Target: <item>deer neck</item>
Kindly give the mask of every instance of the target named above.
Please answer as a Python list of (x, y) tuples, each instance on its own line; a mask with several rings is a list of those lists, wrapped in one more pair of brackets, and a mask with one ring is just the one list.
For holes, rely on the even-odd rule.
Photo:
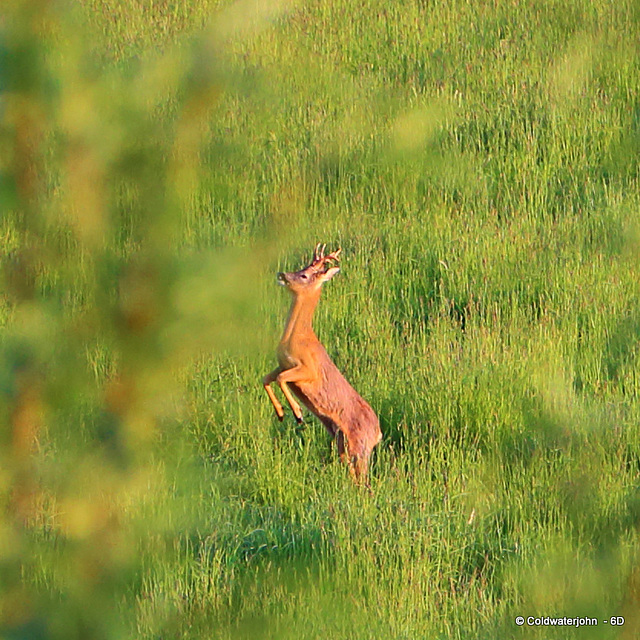
[(290, 342), (293, 336), (298, 335), (310, 334), (314, 335), (312, 324), (314, 312), (320, 297), (320, 290), (315, 293), (304, 296), (296, 296), (292, 303), (287, 320), (282, 338), (281, 343), (286, 343)]

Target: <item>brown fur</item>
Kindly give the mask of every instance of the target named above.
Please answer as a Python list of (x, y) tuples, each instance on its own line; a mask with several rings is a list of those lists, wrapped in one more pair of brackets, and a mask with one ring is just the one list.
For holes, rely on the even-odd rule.
[(326, 256), (318, 244), (314, 253), (314, 259), (310, 265), (297, 272), (278, 274), (278, 279), (293, 294), (293, 300), (283, 335), (277, 350), (279, 366), (262, 380), (280, 421), (284, 416), (284, 411), (270, 385), (277, 381), (299, 423), (303, 420), (300, 407), (289, 390), (313, 413), (319, 418), (336, 441), (341, 461), (349, 461), (351, 472), (358, 483), (366, 482), (369, 457), (373, 449), (380, 441), (382, 436), (377, 416), (368, 404), (347, 381), (329, 357), (312, 329), (312, 317), (320, 297), (322, 284), (330, 279), (340, 270), (336, 266), (327, 266), (332, 260), (337, 262), (340, 250)]

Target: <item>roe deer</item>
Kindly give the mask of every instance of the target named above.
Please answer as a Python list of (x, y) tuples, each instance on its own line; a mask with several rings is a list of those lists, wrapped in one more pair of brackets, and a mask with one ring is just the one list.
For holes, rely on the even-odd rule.
[(366, 481), (369, 457), (373, 449), (380, 441), (382, 437), (377, 416), (369, 405), (347, 381), (329, 357), (325, 349), (316, 336), (312, 327), (312, 317), (320, 297), (322, 285), (336, 275), (340, 269), (331, 263), (338, 263), (341, 249), (324, 256), (325, 246), (317, 244), (311, 264), (297, 272), (277, 273), (278, 283), (285, 286), (292, 295), (293, 300), (283, 334), (277, 349), (278, 367), (263, 378), (263, 384), (280, 421), (284, 418), (284, 411), (271, 386), (274, 381), (278, 383), (298, 422), (302, 423), (302, 413), (299, 405), (291, 392), (312, 412), (319, 418), (332, 436), (336, 439), (340, 461), (349, 461), (351, 474), (358, 484)]

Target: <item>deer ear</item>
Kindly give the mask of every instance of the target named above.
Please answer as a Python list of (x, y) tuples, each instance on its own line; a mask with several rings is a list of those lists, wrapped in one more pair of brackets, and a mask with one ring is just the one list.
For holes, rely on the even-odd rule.
[(340, 267), (331, 267), (325, 271), (321, 276), (321, 279), (323, 283), (331, 279), (340, 271)]

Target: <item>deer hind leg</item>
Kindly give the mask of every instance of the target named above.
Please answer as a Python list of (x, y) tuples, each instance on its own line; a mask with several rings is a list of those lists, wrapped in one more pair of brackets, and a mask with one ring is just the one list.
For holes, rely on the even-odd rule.
[(359, 456), (353, 456), (351, 462), (352, 474), (357, 485), (363, 485), (368, 488), (370, 488), (368, 477), (368, 456), (361, 455)]
[(284, 411), (271, 386), (281, 372), (281, 368), (277, 368), (265, 376), (262, 381), (265, 390), (269, 398), (275, 409), (278, 418), (281, 422), (284, 417)]
[(338, 453), (340, 462), (344, 464), (344, 463), (348, 462), (347, 446), (347, 442), (344, 434), (341, 429), (337, 429), (335, 435)]
[(361, 442), (356, 441), (351, 444), (347, 443), (349, 455), (350, 469), (351, 475), (356, 484), (360, 486), (364, 486), (370, 489), (368, 478), (368, 464), (371, 451)]
[[(348, 440), (341, 428), (336, 430), (336, 440), (340, 462), (349, 464), (349, 471), (352, 478), (357, 485), (364, 486), (370, 491), (370, 485), (368, 479), (368, 461), (370, 456), (370, 452), (363, 448), (361, 452), (350, 455), (350, 449)], [(352, 448), (357, 449), (357, 444)]]

